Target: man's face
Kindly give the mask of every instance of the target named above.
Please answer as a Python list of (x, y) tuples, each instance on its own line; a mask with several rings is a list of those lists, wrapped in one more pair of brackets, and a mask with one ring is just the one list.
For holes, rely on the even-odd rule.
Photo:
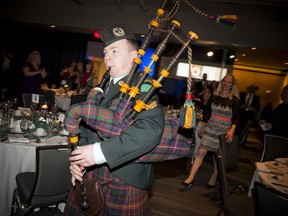
[(131, 51), (131, 47), (127, 40), (126, 39), (122, 39), (115, 42), (104, 48), (104, 60), (107, 68), (111, 67), (110, 71), (110, 75), (111, 77), (116, 78), (125, 75), (129, 73), (133, 65), (133, 59), (138, 56), (137, 55), (137, 50)]

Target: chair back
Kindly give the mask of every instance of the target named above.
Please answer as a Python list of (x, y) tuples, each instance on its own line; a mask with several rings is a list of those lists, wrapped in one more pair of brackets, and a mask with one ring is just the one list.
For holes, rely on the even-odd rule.
[(59, 145), (55, 146), (42, 146), (36, 148), (36, 177), (30, 199), (32, 204), (41, 204), (57, 202), (64, 200), (71, 188), (71, 175), (69, 169), (70, 162), (69, 161), (69, 157), (71, 154), (71, 150), (68, 146)]
[(222, 149), (222, 155), (224, 163), (224, 166), (226, 170), (231, 170), (237, 167), (237, 166), (239, 159), (239, 151), (238, 146), (239, 140), (237, 135), (235, 135), (233, 136), (233, 140), (229, 143), (227, 142), (225, 136), (227, 135), (225, 134), (221, 134), (223, 135), (219, 135), (220, 145)]
[(260, 162), (275, 160), (275, 158), (283, 157), (287, 157), (288, 155), (288, 138), (283, 137), (274, 135), (266, 134), (265, 133), (264, 140), (264, 146)]
[(273, 215), (282, 216), (287, 215), (288, 211), (288, 196), (287, 194), (283, 194), (276, 190), (262, 183), (255, 181), (254, 184), (254, 196), (256, 211), (256, 216), (269, 216)]
[[(32, 102), (32, 95), (34, 94), (22, 94), (23, 106), (26, 108), (31, 108)], [(46, 98), (44, 95), (39, 94), (39, 102), (38, 106), (44, 103), (44, 102)]]
[(71, 105), (78, 103), (85, 102), (87, 97), (86, 95), (72, 95), (71, 98)]
[(227, 186), (227, 182), (225, 172), (226, 172), (225, 169), (223, 157), (222, 151), (224, 151), (220, 147), (216, 154), (217, 159), (217, 163), (218, 175), (220, 187), (221, 196), (223, 201), (224, 207), (224, 209), (226, 209), (227, 201), (229, 192)]

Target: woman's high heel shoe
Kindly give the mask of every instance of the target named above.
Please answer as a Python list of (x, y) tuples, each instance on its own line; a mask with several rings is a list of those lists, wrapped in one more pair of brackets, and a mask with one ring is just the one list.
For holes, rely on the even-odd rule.
[(191, 189), (194, 183), (194, 180), (189, 183), (184, 182), (184, 181), (180, 183), (184, 186), (185, 186), (185, 187), (178, 190), (178, 191), (183, 192), (185, 192)]

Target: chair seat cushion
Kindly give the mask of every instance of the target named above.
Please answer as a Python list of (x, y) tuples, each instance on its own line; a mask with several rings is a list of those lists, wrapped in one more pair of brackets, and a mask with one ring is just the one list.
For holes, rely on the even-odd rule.
[(36, 175), (36, 173), (34, 172), (24, 172), (16, 175), (16, 182), (19, 193), (21, 197), (21, 200), (25, 203), (27, 203), (30, 195), (31, 195), (33, 188), (34, 183)]

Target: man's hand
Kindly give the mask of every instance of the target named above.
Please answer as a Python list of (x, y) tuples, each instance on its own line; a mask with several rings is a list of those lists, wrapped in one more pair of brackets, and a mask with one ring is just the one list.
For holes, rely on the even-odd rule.
[(73, 162), (71, 162), (70, 167), (70, 171), (72, 175), (71, 182), (74, 187), (75, 185), (76, 180), (82, 181), (83, 180), (82, 177), (84, 172), (83, 172), (85, 168), (80, 166), (79, 166)]
[(93, 145), (87, 145), (85, 146), (78, 146), (73, 152), (72, 150), (71, 157), (68, 159), (73, 163), (83, 167), (88, 167), (96, 164), (94, 156), (94, 149)]

